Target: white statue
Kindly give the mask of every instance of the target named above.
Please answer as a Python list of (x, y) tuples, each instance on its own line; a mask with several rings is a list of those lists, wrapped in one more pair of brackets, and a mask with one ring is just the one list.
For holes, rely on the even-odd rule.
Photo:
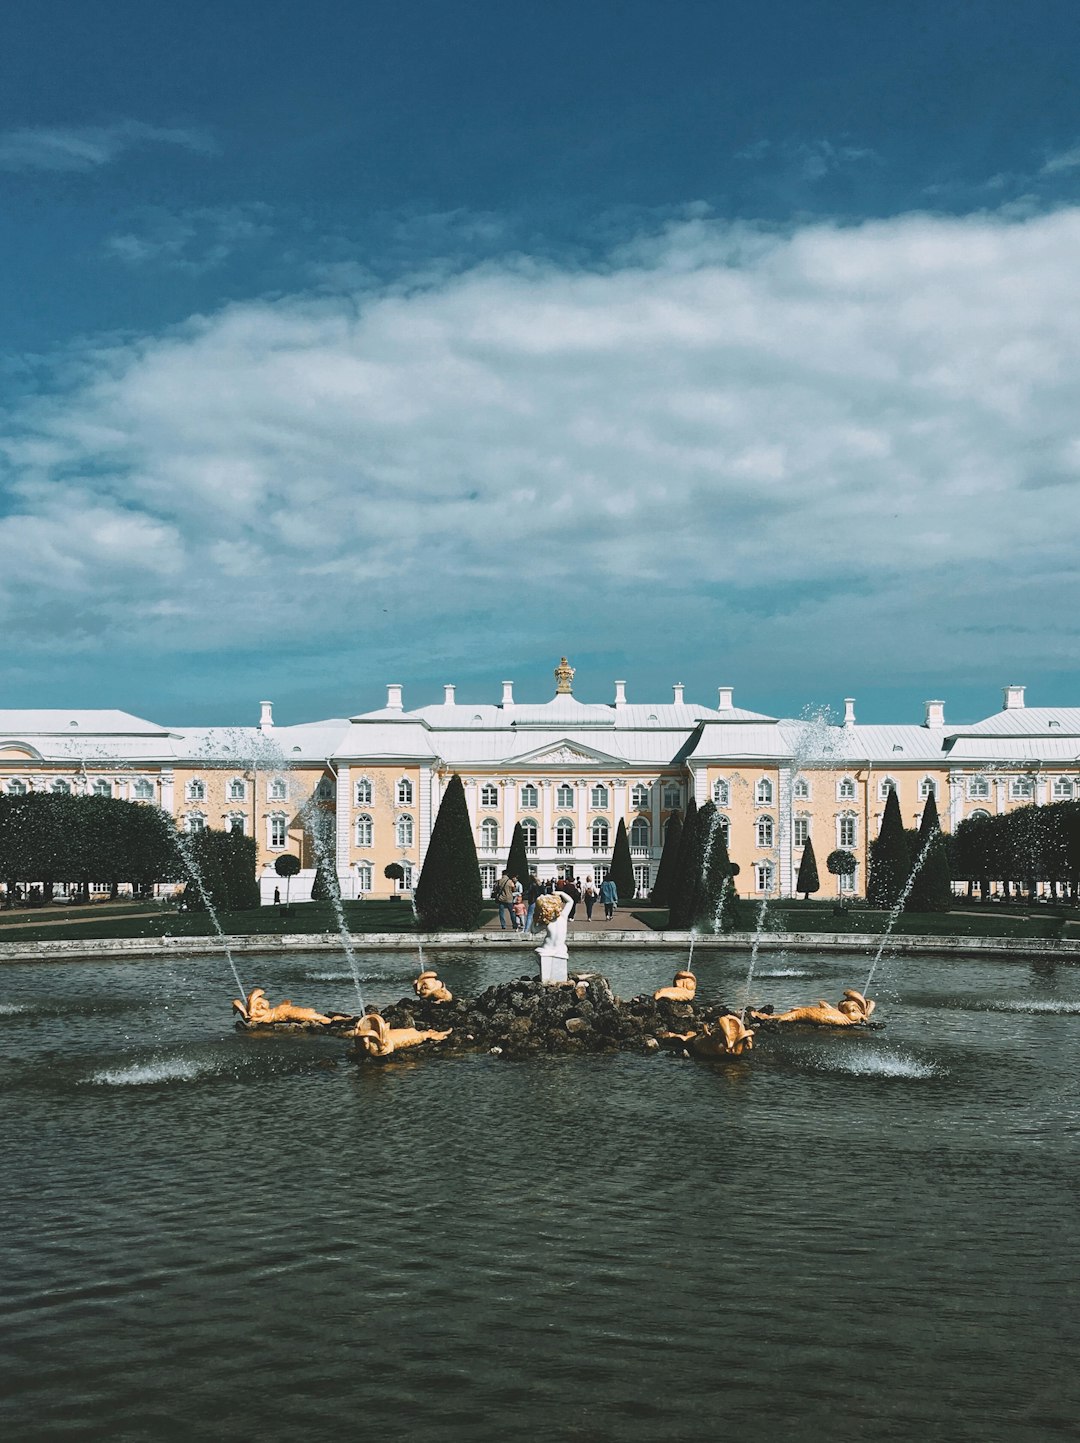
[[(568, 955), (566, 935), (573, 899), (563, 891), (540, 896), (537, 902), (535, 916), (547, 926), (543, 944), (536, 950), (540, 960), (541, 982), (548, 984), (566, 983), (568, 979), (567, 967)], [(556, 912), (559, 898), (562, 904)]]

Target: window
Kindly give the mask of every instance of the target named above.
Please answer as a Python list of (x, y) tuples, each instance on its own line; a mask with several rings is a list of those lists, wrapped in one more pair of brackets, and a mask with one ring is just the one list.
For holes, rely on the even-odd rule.
[(837, 836), (839, 849), (850, 850), (857, 846), (857, 818), (853, 815), (842, 815), (838, 820)]
[(849, 894), (854, 893), (856, 888), (855, 873), (851, 873), (839, 876), (839, 888), (840, 892)]
[(756, 829), (758, 847), (769, 848), (773, 847), (774, 830), (773, 819), (768, 816), (763, 816), (758, 819)]
[(407, 862), (402, 862), (404, 875), (400, 883), (401, 890), (411, 890), (413, 886), (413, 868), (411, 863)]
[(808, 781), (803, 777), (798, 777), (795, 781), (793, 789), (793, 795), (795, 800), (806, 801), (810, 799), (810, 786)]
[(649, 864), (634, 864), (633, 871), (635, 883), (635, 896), (639, 898), (646, 897), (651, 889), (651, 870)]
[(930, 777), (925, 777), (920, 781), (919, 794), (920, 800), (925, 802), (932, 796), (937, 800), (938, 792), (938, 788), (936, 780)]
[(990, 799), (990, 786), (989, 779), (984, 776), (976, 776), (969, 779), (968, 784), (968, 797), (974, 799)]
[(95, 781), (93, 788), (93, 795), (107, 797), (112, 797), (113, 793), (112, 783), (108, 779), (100, 778)]
[(520, 796), (520, 804), (522, 808), (533, 809), (539, 807), (539, 796), (537, 787), (533, 784), (526, 784), (522, 786)]
[(412, 816), (404, 815), (397, 819), (396, 828), (397, 847), (409, 847), (413, 845), (414, 828)]
[(413, 784), (408, 778), (403, 778), (398, 781), (396, 791), (396, 803), (399, 805), (411, 805), (413, 801)]
[(287, 819), (284, 815), (275, 814), (269, 818), (269, 847), (276, 850), (284, 849), (287, 844)]
[(1028, 776), (1013, 778), (1010, 783), (1010, 796), (1014, 799), (1031, 799), (1034, 793), (1033, 779)]
[(768, 805), (772, 803), (773, 799), (773, 784), (768, 778), (761, 778), (757, 783), (755, 789), (755, 803), (758, 805)]
[(371, 805), (373, 797), (373, 790), (371, 780), (363, 777), (357, 781), (355, 785), (355, 804), (365, 806)]
[(681, 785), (669, 783), (664, 785), (663, 790), (663, 805), (664, 809), (671, 810), (677, 809), (681, 806), (682, 790)]
[(188, 813), (185, 819), (186, 831), (190, 834), (195, 834), (204, 831), (206, 827), (206, 818), (204, 814), (198, 812)]
[(630, 840), (632, 848), (641, 849), (648, 849), (650, 840), (650, 830), (648, 821), (644, 818), (639, 817), (632, 823), (630, 831)]
[(856, 796), (856, 785), (854, 779), (850, 777), (843, 777), (839, 782), (837, 786), (837, 796), (838, 800), (854, 800)]
[(1062, 800), (1071, 799), (1073, 794), (1073, 783), (1069, 778), (1063, 777), (1058, 777), (1054, 779), (1053, 790), (1053, 796), (1055, 800)]
[(983, 809), (975, 809), (970, 814), (970, 820), (990, 820), (990, 813)]
[(772, 864), (768, 862), (758, 862), (754, 866), (756, 890), (760, 893), (767, 893), (772, 890), (773, 872)]
[(563, 784), (558, 787), (557, 792), (556, 803), (559, 808), (571, 808), (574, 804), (574, 789), (571, 785)]
[(573, 846), (574, 827), (572, 821), (565, 819), (560, 819), (556, 825), (556, 845), (559, 850), (572, 850)]
[(897, 785), (894, 779), (885, 776), (878, 784), (878, 799), (883, 801), (887, 800), (889, 794), (897, 791)]
[(730, 805), (730, 787), (728, 781), (723, 779), (718, 779), (714, 784), (712, 790), (712, 800), (718, 806), (726, 806)]
[(332, 781), (328, 778), (323, 777), (319, 782), (315, 794), (317, 800), (324, 802), (334, 800), (334, 786)]
[(356, 869), (356, 885), (358, 894), (371, 892), (373, 884), (373, 870), (370, 863), (358, 863)]
[(609, 827), (606, 821), (598, 819), (592, 823), (591, 836), (592, 847), (594, 851), (607, 851), (609, 843)]
[(598, 889), (602, 884), (608, 872), (607, 864), (602, 863), (598, 864), (594, 864), (591, 870), (594, 884)]
[(27, 790), (26, 785), (23, 781), (16, 779), (11, 779), (7, 785), (7, 793), (10, 795), (25, 795)]
[(639, 809), (646, 809), (649, 805), (649, 796), (650, 790), (648, 786), (644, 784), (638, 784), (633, 787), (631, 795), (631, 803), (634, 808)]
[(526, 819), (521, 822), (522, 835), (527, 851), (532, 851), (536, 849), (538, 844), (538, 827), (535, 819)]
[(232, 778), (228, 785), (227, 800), (232, 801), (242, 801), (246, 800), (246, 782), (241, 778)]
[(498, 848), (498, 822), (492, 819), (485, 819), (480, 828), (481, 845), (485, 851), (492, 851)]
[(609, 797), (608, 790), (603, 784), (597, 784), (591, 788), (590, 803), (593, 808), (602, 809), (606, 809), (609, 804)]
[(245, 828), (245, 818), (243, 813), (234, 813), (227, 814), (226, 820), (226, 830), (231, 833), (235, 833), (243, 835)]
[(483, 893), (485, 897), (489, 897), (498, 880), (499, 870), (496, 866), (488, 865), (481, 865), (480, 870), (481, 880)]
[(206, 787), (205, 782), (200, 779), (192, 779), (187, 783), (186, 792), (187, 801), (201, 801), (206, 799)]
[(66, 781), (62, 779), (56, 779), (52, 784), (51, 790), (55, 794), (67, 795), (71, 793), (71, 785)]
[(795, 847), (800, 847), (805, 846), (809, 836), (810, 822), (808, 817), (796, 817), (794, 820), (793, 839)]
[(361, 814), (356, 818), (355, 827), (355, 842), (357, 847), (368, 848), (373, 845), (373, 821), (370, 814)]
[(284, 779), (280, 778), (275, 778), (269, 783), (268, 790), (268, 800), (273, 801), (284, 801), (287, 797), (287, 785)]
[(498, 789), (496, 785), (492, 784), (486, 784), (481, 788), (480, 797), (480, 806), (487, 808), (494, 808), (498, 806)]
[(724, 839), (725, 846), (729, 845), (730, 839), (730, 822), (728, 818), (720, 815), (717, 819), (717, 826)]
[(140, 778), (135, 782), (134, 789), (134, 797), (138, 800), (152, 800), (154, 796), (154, 788), (152, 783), (148, 779)]

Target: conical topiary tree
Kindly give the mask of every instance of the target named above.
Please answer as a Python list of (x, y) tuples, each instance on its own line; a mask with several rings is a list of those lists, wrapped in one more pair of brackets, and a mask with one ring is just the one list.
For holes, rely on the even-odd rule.
[(670, 898), (671, 885), (676, 872), (678, 854), (683, 827), (682, 813), (674, 812), (669, 819), (664, 837), (663, 849), (657, 873), (650, 895), (650, 902), (657, 906), (667, 906)]
[(455, 772), (447, 785), (432, 832), (421, 873), (415, 889), (415, 902), (420, 925), (427, 930), (472, 930), (479, 924), (482, 904), (482, 887), (474, 839), (462, 782)]
[(952, 903), (952, 881), (946, 840), (940, 826), (935, 797), (931, 791), (926, 801), (918, 834), (912, 866), (922, 857), (922, 862), (912, 881), (911, 889), (904, 910), (922, 912), (946, 911)]
[(888, 794), (879, 833), (871, 848), (870, 866), (867, 887), (867, 899), (871, 906), (890, 909), (895, 905), (908, 878), (911, 864), (896, 790), (892, 789)]
[(697, 802), (692, 797), (688, 804), (684, 818), (674, 873), (670, 886), (669, 913), (668, 926), (673, 929), (684, 929), (690, 925), (689, 920), (697, 880), (700, 870), (700, 855), (697, 850)]
[(636, 890), (632, 861), (625, 820), (620, 818), (617, 828), (609, 874), (616, 886), (620, 900), (629, 900), (633, 898)]
[(514, 877), (525, 886), (530, 874), (530, 869), (522, 827), (520, 821), (514, 826), (508, 858), (505, 869), (507, 874)]
[(796, 892), (802, 894), (804, 901), (808, 899), (810, 893), (817, 893), (820, 889), (820, 883), (812, 839), (808, 836), (804, 846), (796, 884)]
[(695, 825), (700, 833), (701, 857), (688, 925), (706, 931), (725, 931), (733, 925), (736, 901), (732, 880), (733, 874), (722, 823), (714, 803), (709, 800), (698, 814)]

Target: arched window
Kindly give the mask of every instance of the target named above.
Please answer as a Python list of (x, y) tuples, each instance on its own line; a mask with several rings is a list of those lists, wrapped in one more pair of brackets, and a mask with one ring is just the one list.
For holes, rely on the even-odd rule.
[(850, 850), (857, 846), (857, 816), (853, 813), (843, 813), (837, 820), (837, 845), (839, 849)]
[(676, 783), (668, 783), (663, 786), (663, 808), (669, 810), (675, 810), (681, 806), (682, 794), (682, 787)]
[(1054, 779), (1053, 790), (1053, 796), (1055, 800), (1064, 800), (1071, 799), (1073, 795), (1073, 784), (1072, 780), (1066, 777), (1058, 777)]
[(370, 814), (360, 814), (355, 820), (355, 841), (357, 847), (368, 848), (373, 845), (373, 820)]
[(634, 808), (639, 809), (646, 809), (649, 805), (649, 787), (644, 784), (638, 784), (633, 787), (631, 797), (631, 803)]
[(274, 850), (283, 850), (287, 844), (287, 817), (281, 813), (274, 813), (267, 819), (268, 825), (268, 843), (270, 848)]
[(970, 819), (982, 821), (985, 820), (990, 820), (990, 813), (983, 809), (975, 809), (970, 814)]
[(602, 809), (606, 809), (609, 804), (609, 797), (608, 790), (603, 784), (598, 784), (592, 787), (591, 792), (590, 803), (593, 808)]
[(284, 779), (280, 778), (275, 778), (269, 783), (268, 792), (268, 800), (273, 801), (282, 801), (287, 799), (287, 785)]
[(316, 799), (323, 802), (334, 800), (334, 786), (332, 781), (328, 778), (324, 777), (319, 782), (316, 789)]
[(971, 777), (968, 782), (968, 796), (972, 799), (990, 799), (990, 783), (987, 777), (980, 775)]
[(923, 777), (920, 782), (919, 793), (920, 800), (925, 802), (932, 796), (937, 800), (938, 790), (937, 783), (935, 779), (931, 777)]
[(373, 870), (370, 863), (356, 863), (356, 886), (358, 894), (371, 892), (373, 883)]
[(226, 830), (231, 833), (235, 833), (243, 835), (245, 828), (245, 817), (243, 813), (235, 812), (228, 814), (226, 821)]
[(531, 851), (536, 849), (538, 844), (538, 827), (537, 822), (533, 819), (524, 819), (521, 823), (523, 840), (527, 850)]
[(729, 845), (730, 841), (730, 821), (726, 816), (720, 815), (717, 819), (717, 826), (724, 839), (725, 846)]
[(186, 831), (190, 834), (195, 834), (204, 831), (206, 827), (206, 818), (204, 814), (200, 812), (191, 812), (186, 815), (185, 820), (185, 825)]
[(632, 823), (630, 831), (630, 840), (632, 848), (645, 849), (649, 847), (650, 830), (648, 821), (640, 816)]
[(759, 893), (767, 893), (772, 890), (773, 882), (773, 865), (768, 862), (760, 862), (754, 865), (756, 889)]
[(409, 847), (413, 845), (414, 828), (412, 816), (404, 815), (397, 818), (396, 829), (397, 847)]
[(396, 791), (396, 803), (399, 805), (411, 805), (413, 801), (413, 783), (407, 778), (400, 778), (397, 784)]
[(768, 805), (772, 803), (773, 799), (773, 783), (767, 778), (762, 778), (758, 780), (755, 789), (755, 803), (758, 805)]
[(714, 783), (712, 790), (712, 799), (715, 804), (719, 806), (726, 806), (730, 805), (730, 787), (728, 781), (724, 779), (717, 779)]
[(854, 800), (856, 796), (856, 784), (854, 779), (850, 777), (842, 777), (837, 786), (837, 796), (838, 800)]
[(113, 793), (113, 787), (111, 782), (105, 778), (99, 778), (94, 782), (93, 789), (93, 795), (101, 797), (112, 797)]
[(355, 804), (365, 806), (371, 805), (373, 797), (373, 789), (371, 780), (367, 778), (360, 778), (355, 785)]
[(795, 800), (802, 801), (806, 801), (810, 799), (810, 784), (806, 778), (800, 776), (795, 780), (793, 788), (793, 796)]
[(568, 784), (562, 784), (557, 788), (556, 805), (560, 808), (571, 808), (574, 804), (574, 788)]
[(1019, 776), (1013, 778), (1010, 783), (1010, 797), (1015, 800), (1030, 800), (1034, 794), (1034, 784), (1032, 776)]
[(897, 792), (897, 785), (894, 779), (890, 777), (886, 777), (881, 779), (878, 785), (878, 799), (882, 801), (886, 801), (890, 793)]
[(228, 785), (227, 800), (232, 801), (242, 801), (246, 800), (246, 781), (242, 778), (232, 778)]
[(206, 799), (206, 786), (204, 781), (200, 779), (192, 779), (187, 783), (186, 790), (186, 796), (188, 801), (201, 801)]
[(756, 826), (757, 842), (758, 847), (769, 848), (773, 847), (774, 829), (773, 819), (767, 815), (758, 818)]
[(593, 851), (608, 851), (609, 839), (609, 826), (605, 820), (598, 819), (593, 822), (591, 830), (591, 838)]
[(63, 779), (57, 779), (52, 782), (51, 790), (55, 794), (70, 795), (72, 790), (70, 783)]
[(498, 789), (496, 785), (488, 783), (481, 788), (480, 797), (480, 803), (482, 807), (489, 808), (493, 808), (498, 806)]
[(498, 821), (489, 818), (484, 820), (480, 830), (482, 847), (488, 851), (494, 851), (498, 846)]
[(522, 786), (520, 794), (520, 804), (522, 808), (534, 809), (539, 806), (539, 796), (537, 787), (533, 784), (526, 784)]
[(569, 850), (573, 848), (574, 838), (574, 826), (572, 821), (564, 818), (559, 820), (556, 825), (556, 845), (559, 850)]
[(801, 815), (794, 818), (793, 827), (793, 845), (797, 847), (805, 846), (809, 836), (810, 820), (807, 816)]
[(25, 795), (27, 792), (26, 784), (22, 781), (18, 779), (12, 779), (7, 784), (6, 790), (9, 795)]
[(138, 800), (151, 800), (154, 796), (154, 788), (152, 783), (148, 779), (140, 778), (135, 782), (134, 789), (134, 797)]

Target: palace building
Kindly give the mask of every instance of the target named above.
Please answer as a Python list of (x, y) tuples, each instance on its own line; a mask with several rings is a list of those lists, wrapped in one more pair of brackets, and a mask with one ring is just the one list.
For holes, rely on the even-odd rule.
[[(785, 720), (735, 706), (731, 687), (719, 686), (715, 706), (688, 701), (680, 683), (666, 702), (633, 702), (621, 680), (608, 701), (580, 701), (573, 693), (574, 672), (564, 658), (555, 672), (556, 692), (546, 703), (518, 702), (508, 681), (498, 702), (461, 701), (449, 684), (441, 701), (407, 710), (401, 684), (389, 684), (385, 706), (357, 716), (278, 727), (266, 701), (255, 727), (165, 728), (119, 711), (0, 711), (0, 790), (85, 792), (157, 804), (188, 832), (207, 827), (237, 829), (257, 839), (263, 901), (273, 900), (276, 857), (291, 851), (304, 868), (290, 886), (297, 901), (308, 896), (315, 874), (314, 835), (333, 853), (343, 896), (383, 897), (411, 888), (418, 874), (445, 786), (454, 772), (462, 777), (485, 886), (490, 886), (506, 861), (514, 825), (520, 822), (530, 859), (540, 878), (605, 873), (620, 820), (626, 824), (639, 896), (655, 879), (669, 819), (692, 799), (718, 806), (742, 896), (792, 896), (804, 844), (812, 837), (825, 896), (838, 885), (858, 895), (865, 890), (867, 859), (890, 789), (897, 792), (905, 827), (917, 827), (927, 798), (934, 793), (943, 828), (952, 831), (964, 818), (1080, 796), (1080, 708), (1027, 708), (1022, 685), (1006, 686), (1002, 710), (972, 725), (949, 726), (942, 701), (927, 701), (921, 723), (860, 726), (848, 698), (842, 723), (811, 716)], [(857, 871), (841, 881), (825, 873), (824, 858), (837, 847), (855, 854)], [(391, 862), (404, 870), (400, 884), (384, 876)]]

